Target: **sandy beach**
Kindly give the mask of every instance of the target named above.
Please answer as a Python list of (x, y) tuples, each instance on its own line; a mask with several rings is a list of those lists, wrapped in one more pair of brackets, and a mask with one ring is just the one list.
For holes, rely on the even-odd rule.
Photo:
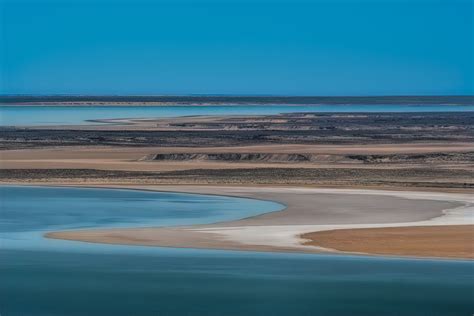
[[(473, 253), (454, 251), (449, 246), (453, 238), (460, 241), (461, 249), (469, 249), (474, 237), (472, 233), (474, 208), (474, 199), (468, 194), (339, 189), (238, 187), (158, 186), (133, 186), (130, 188), (164, 191), (173, 191), (246, 197), (277, 201), (287, 206), (284, 210), (236, 221), (195, 226), (154, 228), (136, 228), (100, 230), (69, 231), (48, 233), (46, 237), (90, 242), (173, 247), (224, 249), (241, 250), (299, 252), (317, 253), (321, 252), (340, 253), (357, 253), (428, 257), (471, 258)], [(336, 238), (329, 246), (324, 240), (319, 243), (317, 238), (302, 237), (303, 234), (329, 231), (336, 234), (341, 230), (367, 228), (418, 227), (425, 226), (433, 228), (421, 236), (414, 235), (410, 240), (410, 244), (436, 243), (441, 245), (436, 252), (430, 251), (430, 247), (423, 247), (407, 252), (396, 247), (388, 248), (382, 253), (372, 248), (347, 248), (347, 240), (342, 239), (338, 245)], [(438, 234), (451, 225), (470, 225), (447, 236)], [(390, 242), (384, 229), (380, 229), (380, 233), (375, 232), (368, 235), (372, 241), (384, 240)], [(444, 248), (452, 250), (442, 252)]]

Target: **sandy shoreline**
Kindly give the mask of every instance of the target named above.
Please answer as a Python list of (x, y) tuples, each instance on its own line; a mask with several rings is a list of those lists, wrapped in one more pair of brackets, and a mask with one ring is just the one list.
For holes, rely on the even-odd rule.
[[(474, 198), (467, 194), (370, 190), (301, 188), (235, 187), (189, 186), (108, 186), (112, 187), (207, 194), (212, 194), (253, 198), (276, 201), (287, 205), (286, 210), (235, 221), (205, 225), (177, 227), (113, 229), (57, 232), (48, 233), (46, 237), (102, 243), (172, 247), (264, 251), (303, 252), (312, 253), (326, 252), (337, 253), (361, 253), (361, 251), (339, 251), (334, 245), (330, 248), (315, 244), (303, 245), (308, 241), (301, 238), (301, 234), (346, 229), (429, 226), (434, 228), (430, 240), (437, 240), (436, 227), (442, 228), (453, 225), (473, 225)], [(441, 250), (435, 257), (451, 257), (470, 258), (465, 255), (444, 255)], [(433, 257), (432, 253), (415, 252), (409, 256)], [(463, 240), (471, 241), (473, 236), (463, 231)], [(406, 255), (406, 254), (388, 250), (384, 255)]]

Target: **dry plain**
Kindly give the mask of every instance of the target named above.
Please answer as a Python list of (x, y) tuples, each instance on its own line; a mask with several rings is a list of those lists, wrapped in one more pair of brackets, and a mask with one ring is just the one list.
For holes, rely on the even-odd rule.
[[(75, 185), (121, 187), (241, 196), (277, 201), (288, 206), (285, 210), (238, 221), (189, 227), (57, 232), (49, 233), (48, 237), (96, 242), (138, 244), (142, 245), (247, 250), (315, 252), (342, 252), (436, 257), (471, 258), (473, 240), (471, 195), (474, 187), (474, 134), (472, 128), (472, 114), (433, 114), (363, 114), (299, 114), (247, 117), (191, 117), (176, 119), (123, 120), (79, 126), (4, 128), (0, 139), (1, 183), (56, 185)], [(440, 245), (433, 250), (432, 244)]]

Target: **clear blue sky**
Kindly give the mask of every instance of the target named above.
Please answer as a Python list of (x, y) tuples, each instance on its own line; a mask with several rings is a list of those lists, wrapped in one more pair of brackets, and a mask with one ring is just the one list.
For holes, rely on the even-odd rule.
[(444, 0), (312, 1), (273, 1), (269, 0), (213, 1), (160, 0), (150, 1), (75, 0), (63, 1), (29, 0), (0, 0), (2, 13), (0, 62), (1, 70), (0, 93), (17, 94), (241, 94), (314, 95), (348, 95), (473, 94), (473, 1)]

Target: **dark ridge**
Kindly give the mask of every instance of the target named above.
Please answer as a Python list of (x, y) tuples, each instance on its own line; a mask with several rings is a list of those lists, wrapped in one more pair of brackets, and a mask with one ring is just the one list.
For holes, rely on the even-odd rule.
[[(449, 113), (401, 113), (381, 114), (367, 113), (362, 115), (334, 114), (289, 114), (274, 116), (263, 116), (259, 118), (260, 122), (253, 122), (252, 128), (248, 127), (245, 118), (238, 121), (230, 118), (225, 121), (214, 121), (206, 123), (199, 123), (202, 130), (187, 130), (183, 128), (194, 128), (193, 122), (188, 123), (179, 130), (160, 131), (146, 130), (77, 130), (72, 128), (60, 129), (36, 129), (8, 127), (0, 127), (0, 149), (35, 148), (57, 146), (137, 146), (176, 147), (200, 147), (239, 146), (259, 144), (349, 144), (404, 143), (408, 142), (441, 141), (472, 142), (474, 138), (474, 112), (451, 112)], [(272, 119), (284, 120), (284, 123), (272, 123)]]
[(8, 181), (33, 181), (53, 182), (59, 179), (82, 180), (97, 180), (138, 181), (144, 181), (148, 183), (167, 184), (177, 183), (200, 184), (276, 184), (288, 185), (296, 184), (365, 186), (423, 187), (458, 188), (473, 189), (473, 185), (474, 171), (425, 168), (392, 169), (316, 168), (312, 169), (288, 168), (240, 168), (238, 169), (198, 169), (162, 172), (101, 170), (87, 169), (5, 169), (0, 171), (0, 179)]
[(458, 153), (435, 153), (413, 154), (401, 154), (379, 155), (347, 155), (346, 157), (351, 160), (356, 160), (365, 163), (431, 163), (454, 162), (459, 162), (474, 163), (474, 152), (460, 152)]

